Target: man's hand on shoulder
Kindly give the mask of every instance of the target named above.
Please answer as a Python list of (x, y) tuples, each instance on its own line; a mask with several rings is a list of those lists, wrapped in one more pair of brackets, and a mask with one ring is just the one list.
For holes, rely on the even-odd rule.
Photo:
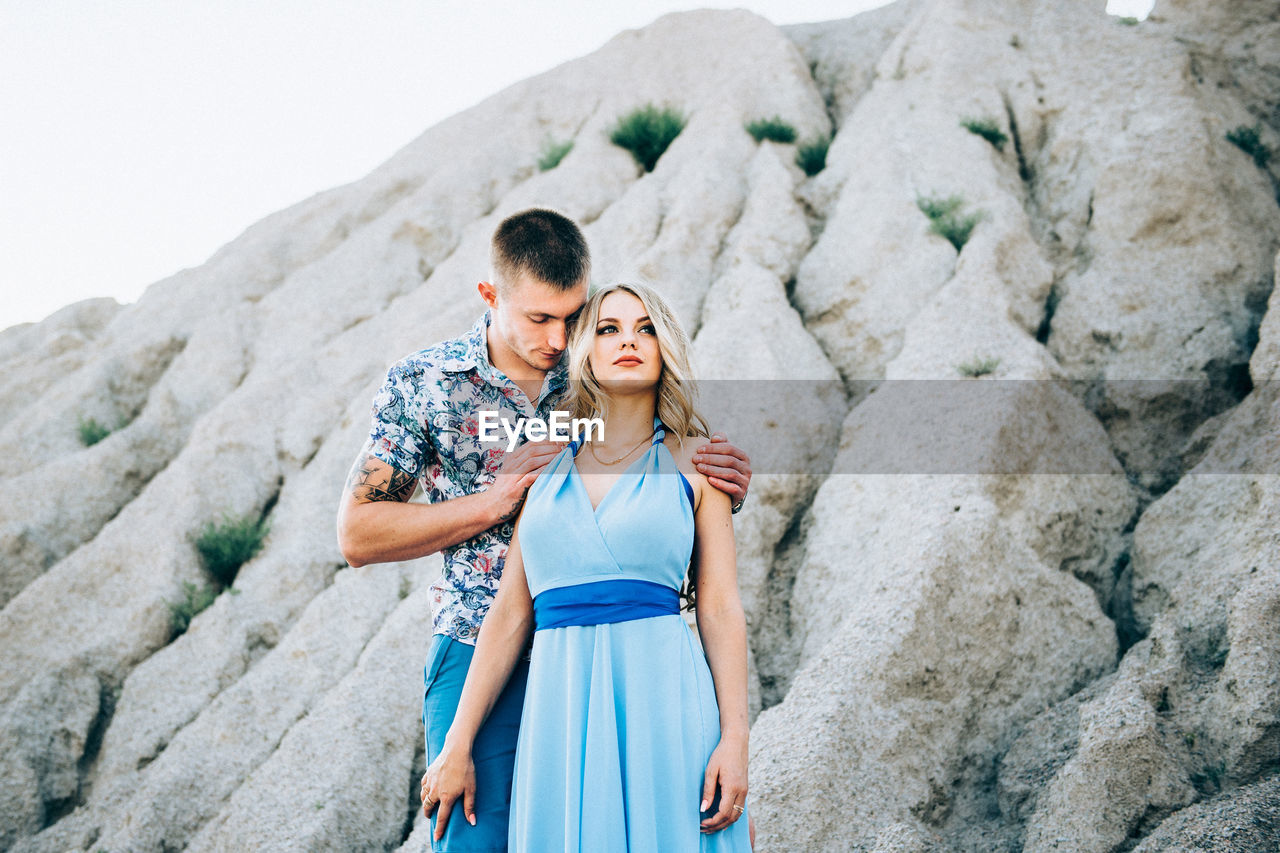
[(512, 452), (505, 454), (501, 466), (488, 490), (497, 504), (498, 521), (510, 521), (518, 515), (528, 490), (542, 469), (566, 446), (562, 443), (547, 441), (527, 442)]
[(506, 455), (494, 473), (494, 482), (476, 492), (423, 504), (410, 504), (418, 478), (373, 454), (373, 445), (366, 443), (351, 470), (339, 505), (337, 521), (338, 544), (342, 554), (351, 566), (416, 559), (475, 537), (496, 525), (515, 518), (534, 479), (565, 445), (551, 442), (532, 442)]
[(731, 443), (723, 433), (715, 432), (710, 438), (710, 442), (699, 446), (695, 450), (693, 461), (698, 471), (704, 474), (712, 485), (729, 495), (734, 512), (738, 511), (744, 502), (751, 478), (750, 460), (746, 453)]

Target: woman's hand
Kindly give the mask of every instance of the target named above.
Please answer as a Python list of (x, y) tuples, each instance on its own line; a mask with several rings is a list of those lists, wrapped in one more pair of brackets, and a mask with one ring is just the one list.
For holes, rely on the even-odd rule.
[(744, 813), (746, 804), (748, 751), (746, 737), (729, 737), (723, 736), (710, 757), (705, 774), (703, 797), (700, 811), (706, 811), (715, 796), (717, 784), (720, 790), (719, 809), (715, 815), (702, 821), (700, 825), (702, 832), (709, 833), (721, 830), (733, 823)]
[(453, 808), (458, 798), (462, 796), (464, 813), (469, 823), (476, 825), (475, 800), (476, 782), (474, 764), (470, 750), (453, 747), (447, 741), (442, 752), (428, 768), (422, 780), (421, 791), (424, 815), (428, 817), (439, 807), (434, 835), (435, 841), (442, 839)]

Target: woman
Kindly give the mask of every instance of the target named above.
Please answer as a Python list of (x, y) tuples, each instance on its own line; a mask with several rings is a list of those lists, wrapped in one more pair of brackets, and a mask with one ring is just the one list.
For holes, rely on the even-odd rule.
[[(649, 287), (620, 283), (594, 293), (583, 308), (569, 344), (572, 417), (602, 417), (605, 440), (568, 445), (530, 487), (507, 554), (501, 585), (477, 639), (476, 652), (443, 750), (429, 769), (425, 787), (432, 801), (464, 794), (464, 809), (470, 813), (475, 790), (470, 745), (534, 630), (534, 639), (516, 757), (509, 830), (509, 851), (749, 851), (746, 793), (748, 728), (745, 618), (738, 595), (729, 498), (693, 468), (694, 442), (683, 439), (709, 433), (683, 386), (689, 375), (688, 340), (663, 299)], [(695, 609), (705, 655), (679, 613), (679, 591), (688, 566), (687, 600)]]

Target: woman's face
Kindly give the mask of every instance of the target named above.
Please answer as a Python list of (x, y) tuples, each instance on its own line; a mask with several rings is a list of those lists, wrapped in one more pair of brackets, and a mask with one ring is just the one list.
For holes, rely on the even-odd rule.
[(619, 290), (610, 293), (602, 300), (594, 334), (594, 342), (588, 358), (593, 373), (600, 385), (611, 394), (632, 392), (651, 389), (658, 382), (662, 367), (661, 354), (655, 328), (647, 315), (644, 305), (633, 293)]

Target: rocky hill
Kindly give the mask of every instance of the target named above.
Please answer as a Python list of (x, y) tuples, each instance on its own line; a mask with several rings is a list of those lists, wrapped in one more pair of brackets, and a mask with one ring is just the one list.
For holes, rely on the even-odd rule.
[[(847, 20), (780, 28), (745, 11), (672, 14), (434, 126), (361, 181), (317, 195), (256, 224), (202, 265), (155, 284), (132, 306), (94, 299), (0, 334), (0, 440), (11, 497), (0, 509), (0, 846), (17, 851), (423, 850), (421, 672), (429, 631), (428, 589), (440, 559), (348, 568), (335, 543), (335, 507), (387, 364), (466, 328), (480, 312), (474, 282), (487, 274), (487, 239), (501, 217), (530, 205), (555, 206), (585, 224), (599, 281), (641, 273), (671, 297), (694, 336), (700, 375), (743, 390), (741, 417), (712, 416), (757, 459), (750, 500), (735, 522), (753, 658), (751, 794), (760, 851), (1277, 850), (1280, 838), (1280, 298), (1271, 296), (1280, 244), (1280, 170), (1265, 151), (1280, 151), (1280, 10), (1272, 0), (1162, 0), (1142, 23), (1105, 16), (1101, 0), (905, 0)], [(170, 607), (212, 580), (193, 543), (202, 526), (225, 513), (269, 519), (267, 544), (176, 637)], [(650, 101), (684, 109), (689, 123), (648, 173), (607, 137), (619, 115)], [(754, 141), (743, 124), (778, 115), (805, 140), (832, 137), (825, 168), (811, 176), (796, 165), (796, 144)], [(934, 233), (928, 214), (978, 216), (968, 235)], [(575, 142), (555, 169), (537, 167), (547, 140)], [(76, 426), (90, 417), (114, 431), (87, 447)], [(1259, 143), (1243, 151), (1239, 128), (1255, 128)]]

